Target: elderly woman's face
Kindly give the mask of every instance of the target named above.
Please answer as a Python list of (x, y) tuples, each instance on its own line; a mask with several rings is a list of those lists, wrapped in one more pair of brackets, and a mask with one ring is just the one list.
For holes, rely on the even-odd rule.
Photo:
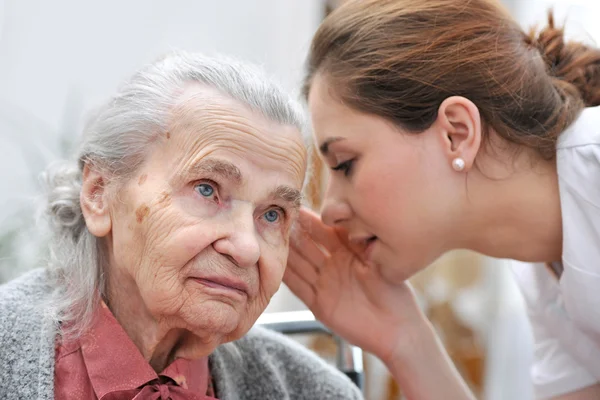
[(239, 338), (252, 326), (280, 285), (287, 259), (289, 229), (297, 210), (306, 167), (306, 155), (300, 132), (294, 128), (273, 123), (237, 102), (204, 87), (194, 86), (186, 90), (173, 115), (172, 128), (163, 134), (134, 178), (118, 193), (112, 206), (111, 268), (119, 270), (134, 281), (140, 293), (130, 293), (141, 298), (145, 311), (161, 323), (176, 329), (186, 329), (208, 340), (220, 342)]

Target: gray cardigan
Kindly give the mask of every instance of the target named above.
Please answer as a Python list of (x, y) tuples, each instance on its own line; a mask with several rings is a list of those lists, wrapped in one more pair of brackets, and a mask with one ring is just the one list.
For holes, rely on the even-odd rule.
[[(211, 373), (214, 379), (218, 398), (222, 400), (255, 399), (267, 400), (302, 399), (362, 399), (361, 394), (347, 377), (299, 344), (279, 334), (255, 327), (243, 338), (231, 344), (218, 347), (210, 358)], [(0, 286), (0, 398), (8, 400), (17, 399), (53, 399), (54, 358), (56, 330), (43, 306), (51, 291), (46, 270), (38, 269)]]

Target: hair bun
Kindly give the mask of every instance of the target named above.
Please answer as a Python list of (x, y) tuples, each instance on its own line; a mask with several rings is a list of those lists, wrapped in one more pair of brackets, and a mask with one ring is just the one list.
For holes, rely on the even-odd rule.
[(532, 31), (529, 38), (531, 44), (538, 48), (546, 62), (549, 74), (563, 83), (570, 84), (576, 91), (587, 106), (595, 106), (600, 105), (600, 50), (575, 41), (565, 42), (564, 28), (555, 26), (552, 10), (548, 15), (548, 25), (538, 33)]
[(81, 210), (79, 199), (81, 188), (81, 174), (76, 165), (66, 162), (60, 162), (49, 166), (41, 175), (41, 181), (46, 190), (47, 202), (45, 213), (49, 218), (51, 226), (58, 232), (69, 232), (72, 234), (77, 234), (84, 224), (83, 216)]

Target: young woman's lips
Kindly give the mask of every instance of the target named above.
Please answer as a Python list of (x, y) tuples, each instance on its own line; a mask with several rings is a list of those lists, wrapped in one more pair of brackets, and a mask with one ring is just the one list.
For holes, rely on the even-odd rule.
[(367, 261), (371, 261), (371, 257), (373, 250), (374, 247), (378, 240), (377, 236), (373, 236), (365, 240), (364, 256)]
[(363, 255), (366, 261), (370, 261), (372, 251), (374, 246), (378, 240), (377, 236), (373, 235), (368, 236), (358, 237), (349, 237), (350, 242), (355, 244), (358, 248), (358, 249)]

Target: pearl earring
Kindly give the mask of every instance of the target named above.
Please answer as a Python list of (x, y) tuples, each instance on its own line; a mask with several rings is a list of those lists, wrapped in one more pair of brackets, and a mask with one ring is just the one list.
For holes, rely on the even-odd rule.
[(463, 158), (457, 157), (452, 162), (452, 166), (454, 170), (459, 172), (465, 169), (465, 162)]

